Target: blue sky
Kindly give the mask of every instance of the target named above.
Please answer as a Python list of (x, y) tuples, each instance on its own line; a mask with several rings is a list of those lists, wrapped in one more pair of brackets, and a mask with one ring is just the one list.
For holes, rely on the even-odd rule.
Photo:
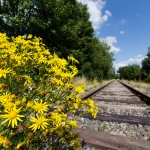
[(148, 51), (148, 46), (150, 46), (150, 0), (77, 0), (85, 4), (87, 4), (89, 13), (91, 14), (90, 20), (92, 23), (93, 27), (95, 30), (95, 35), (102, 40), (105, 40), (111, 47), (111, 51), (114, 51), (114, 57), (116, 60), (114, 61), (114, 65), (116, 69), (116, 71), (119, 67), (131, 64), (141, 64), (141, 62), (145, 57)]

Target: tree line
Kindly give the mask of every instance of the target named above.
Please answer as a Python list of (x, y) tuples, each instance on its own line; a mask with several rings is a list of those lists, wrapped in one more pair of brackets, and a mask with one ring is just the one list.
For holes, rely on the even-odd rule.
[(119, 75), (120, 79), (133, 80), (141, 80), (145, 82), (149, 82), (150, 84), (150, 53), (148, 51), (147, 57), (144, 59), (143, 59), (141, 68), (140, 65), (134, 64), (122, 67), (119, 68), (117, 72), (119, 73)]
[(0, 2), (0, 32), (5, 32), (9, 37), (13, 36), (24, 35), (32, 34), (34, 36), (41, 37), (43, 41), (51, 53), (55, 53), (61, 58), (66, 58), (71, 55), (79, 61), (79, 64), (76, 65), (79, 71), (78, 75), (83, 75), (92, 80), (95, 78), (99, 80), (106, 79), (114, 77), (115, 73), (113, 66), (113, 62), (114, 60), (113, 55), (110, 51), (110, 47), (106, 42), (102, 41), (95, 37), (94, 30), (90, 21), (89, 20), (90, 16), (88, 12), (87, 6), (74, 0), (25, 0), (4, 0)]

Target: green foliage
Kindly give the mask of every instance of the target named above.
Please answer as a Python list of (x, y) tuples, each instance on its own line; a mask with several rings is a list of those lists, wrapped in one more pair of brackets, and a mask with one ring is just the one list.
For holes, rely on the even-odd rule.
[(51, 51), (51, 53), (57, 53), (58, 56), (66, 59), (70, 54), (80, 62), (77, 66), (79, 70), (79, 75), (85, 75), (89, 79), (94, 80), (92, 79), (97, 78), (98, 80), (110, 78), (114, 76), (113, 60), (113, 54), (109, 52), (110, 47), (105, 43), (94, 37), (94, 30), (89, 19), (90, 16), (87, 10), (87, 6), (80, 3), (75, 0), (25, 0), (3, 0), (1, 6), (0, 29), (1, 32), (6, 32), (10, 36), (15, 36), (27, 34), (31, 34), (38, 37), (41, 37), (46, 45)]
[(115, 74), (114, 78), (117, 79), (121, 78), (120, 77), (120, 75), (119, 74)]
[(133, 80), (138, 80), (139, 79), (140, 71), (140, 66), (136, 64), (131, 65), (122, 67), (121, 66), (117, 72), (120, 74), (120, 78), (122, 79)]
[(148, 57), (143, 60), (142, 63), (142, 80), (147, 81), (145, 82), (150, 82), (150, 58), (148, 54)]
[(81, 68), (82, 73), (86, 75), (87, 78), (92, 80), (96, 78), (99, 82), (100, 81), (103, 79), (108, 79), (112, 77), (114, 77), (115, 73), (112, 62), (113, 62), (113, 53), (110, 53), (109, 51), (110, 47), (105, 42), (98, 40), (100, 39), (95, 38), (91, 38), (87, 44), (85, 50), (83, 50), (85, 56), (82, 63)]
[(147, 75), (144, 81), (150, 83), (150, 74), (148, 75)]

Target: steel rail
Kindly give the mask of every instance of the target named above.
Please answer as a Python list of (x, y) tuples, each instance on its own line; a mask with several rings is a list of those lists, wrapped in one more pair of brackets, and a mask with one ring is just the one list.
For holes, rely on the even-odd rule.
[[(150, 117), (145, 118), (137, 116), (120, 115), (111, 114), (105, 113), (98, 113), (96, 118), (94, 118), (98, 120), (105, 121), (103, 120), (107, 121), (111, 121), (124, 122), (133, 124), (137, 124), (137, 123), (141, 124), (150, 125)], [(142, 99), (146, 104), (148, 102), (145, 100), (149, 100), (150, 98), (149, 96), (131, 87), (124, 83), (119, 81), (122, 84), (126, 87), (132, 92), (141, 98), (141, 97), (143, 98), (144, 96), (144, 100)], [(110, 82), (91, 91), (80, 97), (82, 99), (87, 99), (97, 92), (101, 90), (110, 84), (114, 81), (116, 80), (114, 80)], [(84, 115), (83, 117), (91, 119), (94, 119), (91, 115)], [(78, 111), (77, 110), (76, 115), (78, 115), (82, 112), (80, 111)], [(125, 100), (123, 101), (122, 102), (126, 103), (125, 102), (126, 100)], [(129, 104), (129, 100), (127, 100), (127, 104), (128, 102)], [(140, 103), (140, 101), (137, 101), (137, 103)], [(105, 99), (102, 100), (105, 101)], [(121, 102), (121, 101), (117, 101), (120, 102)], [(113, 103), (113, 100), (112, 101)], [(131, 102), (132, 104), (132, 101)], [(134, 103), (135, 105), (135, 102)]]
[[(131, 150), (135, 149), (140, 150), (149, 150), (150, 144), (150, 142), (148, 141), (143, 141), (121, 136), (108, 134), (109, 133), (104, 133), (97, 131), (90, 130), (84, 129), (76, 129), (75, 132), (79, 132), (81, 137), (80, 139), (82, 142), (95, 147), (96, 148), (103, 148), (103, 150), (109, 150), (107, 149), (116, 150)], [(109, 114), (102, 114), (98, 113), (97, 117), (95, 119), (101, 120), (123, 122), (133, 123), (140, 124), (146, 124), (150, 125), (150, 118), (145, 118), (134, 116), (119, 115)], [(150, 96), (146, 95), (146, 94), (141, 92), (130, 86), (125, 83), (121, 82), (122, 81), (116, 80), (118, 81), (126, 87), (132, 92), (139, 97), (143, 101), (148, 105), (150, 105)], [(114, 80), (110, 82), (85, 94), (85, 95), (80, 96), (81, 99), (86, 99), (90, 97), (97, 92), (104, 88), (108, 85), (114, 81)], [(86, 115), (82, 117), (93, 119), (94, 119), (92, 116)], [(79, 112), (75, 113), (78, 114)]]
[(95, 88), (95, 89), (91, 91), (86, 93), (86, 94), (80, 96), (80, 97), (82, 100), (85, 99), (89, 98), (91, 96), (100, 90), (101, 90), (107, 86), (107, 85), (111, 84), (114, 80), (110, 81), (110, 82), (98, 87), (99, 88)]
[(150, 105), (150, 96), (134, 88), (123, 82), (119, 80), (116, 81), (118, 81), (125, 86), (132, 92), (139, 97), (140, 97), (140, 99), (146, 103), (148, 105)]

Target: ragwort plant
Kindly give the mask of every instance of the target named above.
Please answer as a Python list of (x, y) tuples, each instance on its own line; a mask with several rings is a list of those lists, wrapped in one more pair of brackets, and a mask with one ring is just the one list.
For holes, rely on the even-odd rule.
[(64, 150), (81, 149), (79, 137), (79, 134), (73, 134), (72, 130), (77, 128), (77, 121), (68, 119), (69, 114), (73, 114), (80, 108), (84, 108), (85, 112), (90, 113), (96, 118), (98, 108), (91, 99), (85, 100), (84, 101), (79, 98), (79, 94), (84, 91), (82, 86), (75, 86), (70, 81), (77, 73), (77, 69), (74, 64), (79, 62), (72, 57), (68, 57), (68, 61), (64, 59), (60, 59), (56, 54), (52, 55), (42, 42), (41, 38), (33, 37), (30, 34), (26, 39), (22, 36), (9, 38), (4, 34), (0, 33), (0, 149), (17, 150), (29, 149), (33, 150), (37, 149), (55, 149), (59, 150), (64, 149)]

